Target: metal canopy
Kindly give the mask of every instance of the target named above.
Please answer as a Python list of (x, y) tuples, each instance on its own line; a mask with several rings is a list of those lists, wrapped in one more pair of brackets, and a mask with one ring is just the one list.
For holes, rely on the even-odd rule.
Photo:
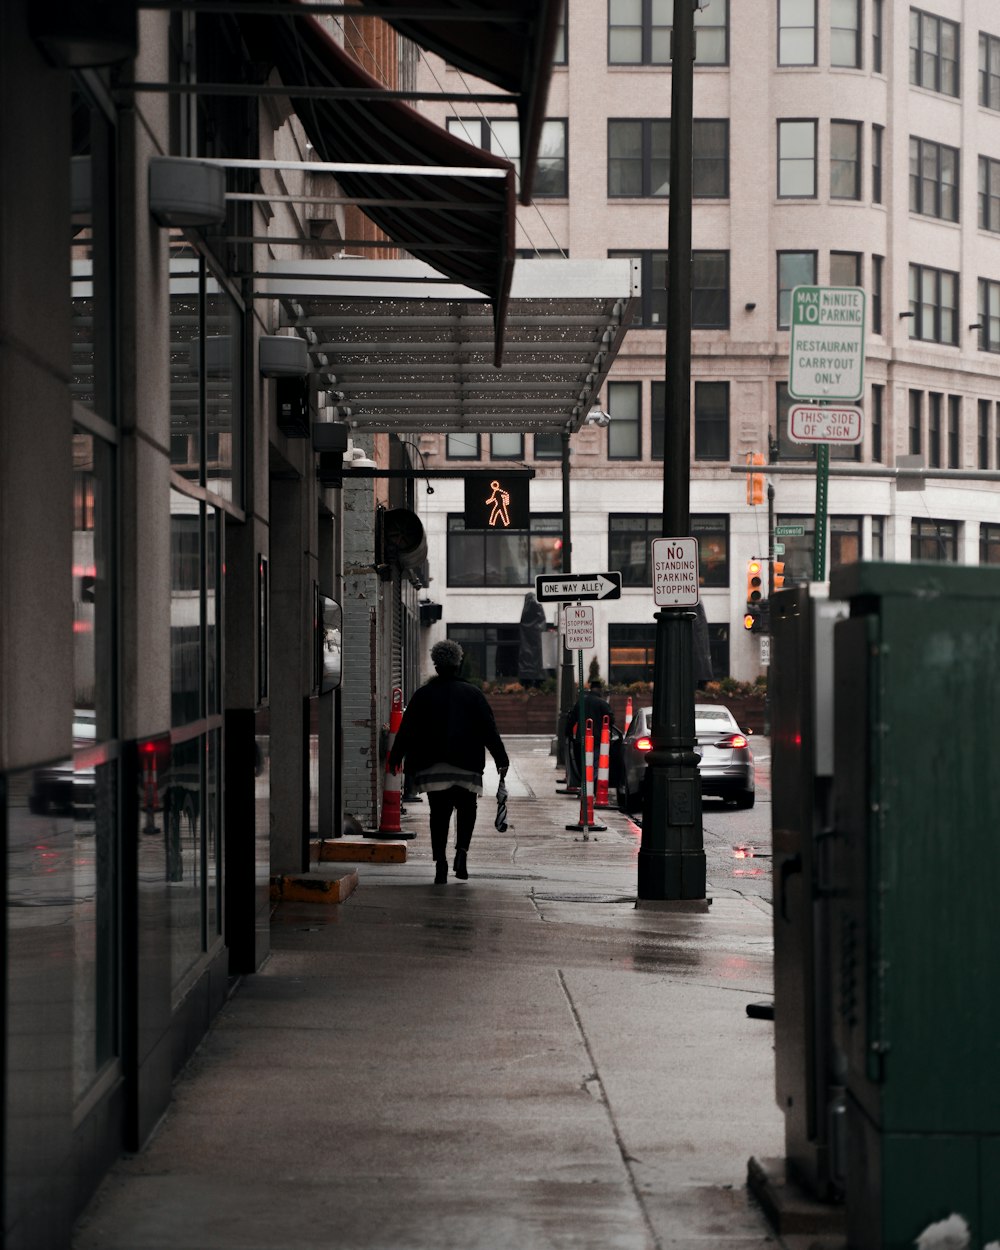
[[(347, 195), (368, 200), (364, 211), (393, 241), (405, 240), (411, 254), (484, 294), (494, 309), (496, 355), (501, 353), (504, 316), (514, 258), (514, 172), (510, 163), (461, 141), (402, 102), (384, 98), (351, 99), (295, 96), (297, 83), (324, 88), (358, 87), (384, 91), (314, 18), (243, 15), (240, 26), (251, 55), (275, 66), (288, 91), (289, 98), (321, 161), (343, 165), (336, 179)], [(439, 168), (419, 171), (429, 167), (453, 167), (455, 174), (442, 178)], [(429, 208), (429, 202), (447, 202), (445, 207)], [(494, 177), (468, 176), (470, 169)]]
[(306, 337), (319, 383), (333, 394), (341, 418), (360, 428), (416, 432), (571, 432), (578, 429), (595, 403), (624, 336), (639, 289), (636, 268), (630, 260), (527, 260), (515, 269), (506, 325), (504, 364), (493, 365), (493, 328), (490, 308), (480, 293), (448, 281), (426, 264), (410, 261), (271, 262), (267, 270), (254, 275), (254, 295), (281, 301), (281, 324)]

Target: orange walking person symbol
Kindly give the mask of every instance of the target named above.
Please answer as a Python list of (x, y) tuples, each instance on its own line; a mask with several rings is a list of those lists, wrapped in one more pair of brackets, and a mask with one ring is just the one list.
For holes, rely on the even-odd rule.
[(491, 493), (484, 502), (493, 505), (488, 523), (491, 528), (496, 526), (498, 522), (505, 527), (510, 527), (510, 517), (508, 509), (510, 501), (510, 494), (501, 487), (499, 481), (491, 480)]

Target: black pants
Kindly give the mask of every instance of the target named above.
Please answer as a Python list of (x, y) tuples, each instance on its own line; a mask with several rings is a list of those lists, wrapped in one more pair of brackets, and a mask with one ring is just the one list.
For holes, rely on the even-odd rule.
[(477, 804), (477, 795), (463, 787), (453, 786), (445, 790), (428, 792), (432, 853), (435, 861), (447, 860), (447, 841), (452, 811), (457, 812), (457, 828), (456, 845), (458, 850), (468, 851), (476, 820)]

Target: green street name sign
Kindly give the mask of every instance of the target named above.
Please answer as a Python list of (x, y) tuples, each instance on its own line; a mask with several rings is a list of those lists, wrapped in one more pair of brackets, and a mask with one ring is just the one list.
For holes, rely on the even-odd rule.
[(790, 538), (799, 537), (803, 537), (805, 533), (805, 529), (804, 525), (794, 524), (787, 524), (785, 525), (776, 525), (774, 529), (774, 533), (776, 537), (786, 537)]
[(791, 329), (789, 375), (789, 394), (796, 399), (840, 401), (861, 399), (863, 392), (864, 335), (866, 294), (860, 287), (838, 287), (796, 286), (791, 293)]

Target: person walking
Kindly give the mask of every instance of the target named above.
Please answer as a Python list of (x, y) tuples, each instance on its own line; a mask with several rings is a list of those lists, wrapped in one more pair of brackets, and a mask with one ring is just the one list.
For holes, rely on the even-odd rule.
[[(610, 728), (615, 724), (613, 708), (603, 694), (603, 683), (597, 678), (590, 680), (588, 689), (583, 694), (583, 714), (584, 726), (588, 719), (592, 721), (596, 741), (600, 740), (603, 717), (608, 715)], [(565, 741), (567, 768), (567, 779), (571, 785), (580, 785), (580, 747), (577, 738), (578, 722), (580, 714), (579, 701), (575, 701), (569, 711), (565, 726)]]
[(387, 764), (396, 772), (406, 759), (407, 774), (418, 789), (428, 794), (432, 851), (436, 866), (435, 885), (448, 882), (447, 842), (452, 812), (456, 813), (455, 877), (468, 880), (467, 855), (476, 821), (477, 798), (482, 792), (485, 751), (488, 747), (503, 780), (509, 767), (509, 758), (501, 740), (490, 705), (480, 689), (459, 677), (464, 652), (452, 639), (436, 643), (429, 653), (437, 674), (414, 693), (405, 709)]

